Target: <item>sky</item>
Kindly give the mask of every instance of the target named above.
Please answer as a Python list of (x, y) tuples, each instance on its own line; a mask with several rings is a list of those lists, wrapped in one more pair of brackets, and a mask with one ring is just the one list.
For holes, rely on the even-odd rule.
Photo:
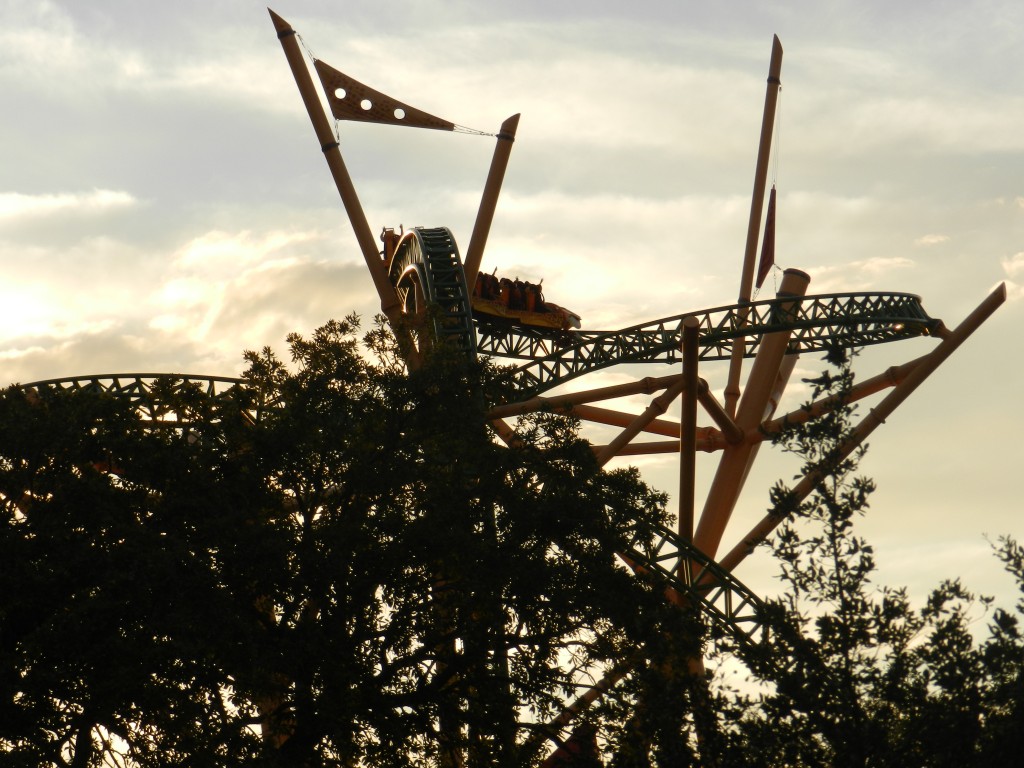
[[(1019, 486), (1024, 255), (1024, 4), (1008, 0), (892, 4), (875, 0), (808, 2), (519, 2), (278, 0), (273, 9), (291, 23), (312, 55), (397, 99), (470, 128), (493, 133), (509, 114), (522, 117), (482, 268), (543, 283), (547, 298), (579, 312), (586, 328), (611, 329), (736, 301), (772, 36), (777, 33), (785, 51), (771, 179), (778, 185), (777, 263), (811, 275), (809, 292), (904, 291), (920, 294), (929, 313), (954, 327), (1001, 281), (1008, 289), (1008, 302), (873, 435), (861, 470), (880, 486), (860, 530), (875, 546), (881, 584), (906, 585), (918, 599), (941, 580), (958, 576), (975, 591), (1013, 601), (1013, 586), (989, 550), (1004, 533), (1024, 539)], [(264, 5), (250, 1), (0, 0), (0, 87), (7, 117), (0, 125), (1, 378), (6, 383), (97, 373), (150, 372), (239, 375), (243, 350), (271, 346), (284, 354), (284, 337), (356, 311), (368, 320), (378, 309), (374, 291)], [(371, 226), (448, 226), (465, 249), (493, 147), (492, 137), (347, 123), (340, 126), (340, 145)], [(763, 450), (723, 542), (723, 552), (765, 512), (769, 485), (797, 470), (793, 459)], [(927, 352), (935, 341), (913, 340), (864, 350), (855, 366), (862, 379)], [(779, 589), (769, 557), (761, 552), (740, 566), (737, 575), (764, 595)], [(679, 472), (673, 459), (636, 460), (647, 479), (675, 496)], [(585, 382), (591, 386), (674, 372), (662, 366), (606, 372)], [(800, 381), (824, 368), (820, 358), (800, 359), (785, 410), (807, 394)], [(726, 367), (709, 363), (699, 372), (720, 393)], [(699, 483), (711, 477), (714, 457), (698, 459)]]

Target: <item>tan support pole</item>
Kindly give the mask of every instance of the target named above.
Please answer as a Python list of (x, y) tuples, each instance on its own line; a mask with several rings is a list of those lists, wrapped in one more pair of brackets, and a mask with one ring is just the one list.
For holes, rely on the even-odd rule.
[(375, 240), (364, 213), (341, 154), (339, 147), (323, 109), (296, 39), (296, 35), (290, 24), (272, 11), (268, 9), (299, 91), (352, 226), (381, 302), (381, 309), (397, 329), (401, 316), (401, 304), (389, 280)]
[(507, 167), (520, 116), (515, 114), (504, 121), (496, 138), (496, 144), (477, 215), (464, 261), (464, 270), (468, 291), (473, 291), (479, 270), (501, 187)]
[[(834, 461), (842, 461), (866, 440), (868, 436), (934, 372), (1006, 299), (1006, 284), (1000, 284), (978, 307), (931, 352), (920, 359), (902, 381), (873, 409), (861, 420), (841, 447)], [(781, 516), (766, 515), (718, 564), (731, 571), (783, 521)], [(792, 489), (791, 500), (798, 504), (814, 491), (827, 476), (827, 472), (816, 472), (807, 475)]]
[[(553, 413), (559, 413), (570, 414), (584, 420), (612, 426), (627, 427), (635, 421), (636, 415), (619, 411), (581, 404), (576, 406), (568, 405), (559, 406), (551, 409)], [(673, 437), (677, 437), (679, 433), (679, 426), (674, 422), (663, 419), (655, 419), (643, 426), (643, 432)]]
[(641, 415), (637, 416), (631, 424), (597, 454), (598, 464), (602, 466), (619, 453), (619, 449), (630, 442), (647, 424), (666, 411), (668, 407), (682, 391), (683, 383), (680, 376), (680, 380), (654, 399)]
[[(753, 447), (746, 442), (725, 448), (710, 488), (694, 538), (694, 544), (710, 557), (714, 557), (729, 519), (741, 492), (748, 469)], [(763, 421), (781, 369), (792, 331), (784, 330), (765, 335), (760, 344), (736, 417), (736, 424), (744, 432), (755, 427)], [(790, 269), (785, 272), (778, 296), (804, 296), (810, 277), (798, 270)], [(777, 311), (787, 312), (786, 304), (779, 304)]]
[(487, 413), (487, 418), (501, 418), (535, 411), (556, 410), (562, 407), (638, 394), (650, 394), (665, 389), (681, 379), (680, 373), (661, 377), (646, 377), (635, 382), (593, 389), (580, 392), (550, 397), (536, 397), (524, 401), (494, 407)]
[(697, 371), (699, 352), (699, 322), (693, 317), (683, 320), (682, 360), (684, 388), (683, 392), (680, 423), (680, 481), (678, 523), (680, 537), (688, 542), (692, 541), (694, 522), (696, 460), (697, 402), (699, 385)]
[[(780, 78), (783, 50), (779, 38), (775, 34), (773, 41), (758, 152), (755, 170), (755, 176), (738, 300), (740, 304), (750, 301), (753, 284), (757, 245), (760, 229), (778, 94), (781, 84)], [(734, 414), (740, 393), (739, 382), (745, 350), (745, 337), (739, 337), (734, 340), (727, 383), (725, 390), (725, 408), (728, 413)], [(742, 325), (746, 319), (746, 311), (742, 311), (740, 319)]]
[[(769, 419), (773, 417), (793, 371), (800, 356), (795, 354), (784, 357), (779, 371), (775, 385), (764, 413), (763, 419)], [(745, 486), (748, 474), (756, 459), (763, 441), (759, 440), (753, 440), (746, 443), (751, 446), (746, 465), (739, 484), (741, 488)], [(757, 429), (752, 429), (748, 431), (756, 433)]]
[[(628, 444), (619, 448), (616, 454), (618, 456), (668, 454), (680, 453), (680, 440), (669, 440), (667, 441), (649, 441)], [(696, 433), (695, 450), (711, 453), (723, 449), (727, 444), (720, 432), (708, 427), (699, 427)], [(592, 447), (596, 455), (606, 450), (606, 446), (597, 445)]]
[(495, 418), (489, 421), (496, 434), (510, 447), (515, 448), (522, 447), (522, 442), (510, 425), (502, 419)]
[(926, 355), (898, 366), (892, 366), (882, 373), (861, 382), (842, 395), (833, 395), (799, 408), (747, 432), (746, 437), (747, 442), (759, 442), (778, 433), (788, 426), (801, 424), (830, 412), (841, 405), (852, 403), (898, 384), (918, 365), (924, 360)]

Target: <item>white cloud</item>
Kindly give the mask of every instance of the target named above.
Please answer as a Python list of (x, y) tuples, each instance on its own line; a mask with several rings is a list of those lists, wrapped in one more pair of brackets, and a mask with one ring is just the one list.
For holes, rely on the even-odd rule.
[(192, 239), (179, 249), (173, 257), (174, 267), (180, 270), (200, 269), (208, 277), (213, 274), (234, 275), (241, 268), (253, 265), (266, 265), (271, 261), (287, 257), (293, 246), (310, 243), (322, 239), (323, 235), (319, 232), (274, 230), (255, 234), (247, 230), (234, 233), (214, 230)]
[(912, 260), (902, 257), (873, 257), (867, 259), (852, 261), (842, 264), (811, 267), (806, 270), (812, 277), (812, 293), (825, 293), (841, 291), (862, 290), (878, 287), (888, 276), (897, 271), (910, 268), (916, 263)]
[(0, 46), (5, 54), (0, 76), (14, 85), (72, 102), (95, 99), (98, 92), (131, 92), (141, 94), (182, 94), (197, 100), (219, 100), (242, 101), (259, 110), (292, 111), (294, 103), (279, 96), (289, 88), (290, 76), (279, 51), (272, 45), (257, 45), (254, 39), (233, 40), (228, 29), (219, 40), (186, 34), (176, 38), (178, 46), (155, 45), (144, 34), (120, 35), (115, 46), (104, 35), (96, 36), (78, 25), (73, 15), (51, 2), (34, 2), (4, 9), (0, 33)]
[(1024, 251), (1021, 251), (1006, 259), (1002, 259), (1002, 266), (1007, 276), (1011, 278), (1024, 277)]
[(95, 189), (90, 192), (78, 193), (64, 193), (32, 195), (13, 192), (0, 193), (0, 219), (14, 219), (45, 216), (68, 212), (92, 215), (136, 206), (139, 202), (129, 193), (122, 191)]
[(1015, 302), (1024, 299), (1024, 251), (1017, 253), (1010, 257), (1002, 260), (1002, 268), (1009, 279), (1005, 281), (1008, 301)]
[(950, 236), (939, 234), (928, 234), (914, 239), (914, 246), (930, 246), (944, 243), (950, 241)]

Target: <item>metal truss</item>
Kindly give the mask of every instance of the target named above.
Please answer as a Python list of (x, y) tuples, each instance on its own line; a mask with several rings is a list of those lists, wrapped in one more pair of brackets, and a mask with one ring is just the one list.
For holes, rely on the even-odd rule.
[(639, 527), (631, 531), (632, 539), (628, 549), (622, 554), (636, 571), (654, 574), (685, 599), (700, 607), (702, 614), (710, 620), (712, 627), (732, 636), (741, 643), (758, 646), (768, 642), (768, 629), (764, 622), (763, 603), (754, 592), (693, 545), (668, 528), (656, 528), (654, 541), (649, 540), (649, 529)]
[(21, 385), (22, 390), (39, 394), (81, 392), (110, 396), (127, 400), (139, 413), (143, 419), (156, 423), (180, 424), (187, 420), (187, 415), (175, 410), (174, 402), (180, 402), (182, 396), (200, 394), (213, 401), (236, 401), (240, 386), (244, 386), (244, 380), (239, 378), (168, 373), (118, 373), (44, 380)]
[(499, 326), (477, 321), (477, 351), (491, 356), (528, 360), (513, 372), (522, 398), (533, 396), (586, 373), (624, 363), (677, 363), (681, 358), (682, 324), (689, 317), (699, 321), (700, 360), (729, 359), (735, 338), (745, 337), (745, 356), (754, 356), (764, 335), (780, 331), (792, 331), (787, 354), (840, 350), (889, 342), (933, 333), (942, 323), (927, 315), (918, 296), (904, 293), (838, 293), (801, 297), (783, 297), (687, 313), (616, 331), (584, 331), (553, 334), (520, 327)]
[(391, 265), (390, 276), (408, 310), (412, 308), (410, 299), (415, 288), (407, 278), (411, 272), (415, 272), (426, 304), (435, 308), (432, 321), (435, 338), (453, 345), (471, 355), (475, 354), (476, 342), (469, 291), (458, 247), (449, 229), (445, 227), (431, 228), (415, 227), (407, 232)]

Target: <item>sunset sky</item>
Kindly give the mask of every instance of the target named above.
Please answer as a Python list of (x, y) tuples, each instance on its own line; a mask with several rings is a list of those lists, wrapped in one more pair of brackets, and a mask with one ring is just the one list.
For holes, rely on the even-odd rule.
[[(920, 294), (929, 313), (954, 327), (1001, 281), (1008, 288), (1008, 302), (874, 434), (863, 470), (880, 484), (862, 530), (876, 546), (882, 582), (908, 585), (917, 597), (944, 577), (959, 576), (973, 589), (1012, 599), (1012, 589), (984, 537), (1024, 536), (1020, 498), (1024, 297), (1024, 3), (1006, 0), (896, 4), (874, 0), (775, 3), (617, 2), (517, 2), (280, 0), (273, 9), (293, 25), (312, 54), (380, 91), (461, 125), (492, 133), (513, 112), (523, 115), (482, 268), (543, 283), (548, 298), (580, 313), (586, 328), (612, 329), (736, 300), (772, 33), (785, 47), (773, 176), (778, 186), (777, 263), (810, 273), (810, 292), (905, 291)], [(266, 11), (261, 3), (238, 0), (160, 2), (0, 0), (0, 85), (6, 117), (0, 125), (1, 357), (4, 383), (95, 373), (156, 372), (238, 375), (242, 350), (270, 345), (283, 352), (285, 335), (355, 311), (368, 320), (377, 310), (375, 294)], [(340, 126), (340, 143), (371, 226), (449, 226), (465, 249), (494, 142), (488, 137), (348, 123)], [(770, 483), (796, 471), (792, 459), (763, 453), (724, 542), (726, 548), (763, 513)], [(917, 340), (865, 350), (855, 366), (863, 378), (928, 351), (935, 341)], [(764, 554), (742, 565), (738, 575), (764, 594), (778, 588)], [(676, 494), (676, 462), (648, 459), (639, 463), (649, 481)], [(720, 390), (726, 367), (708, 363), (700, 373)], [(821, 359), (801, 359), (794, 381), (822, 370)], [(586, 384), (627, 381), (636, 371), (611, 371)], [(697, 469), (705, 482), (715, 465), (702, 455)], [(640, 375), (673, 372), (657, 365)], [(807, 392), (794, 385), (791, 404)]]

